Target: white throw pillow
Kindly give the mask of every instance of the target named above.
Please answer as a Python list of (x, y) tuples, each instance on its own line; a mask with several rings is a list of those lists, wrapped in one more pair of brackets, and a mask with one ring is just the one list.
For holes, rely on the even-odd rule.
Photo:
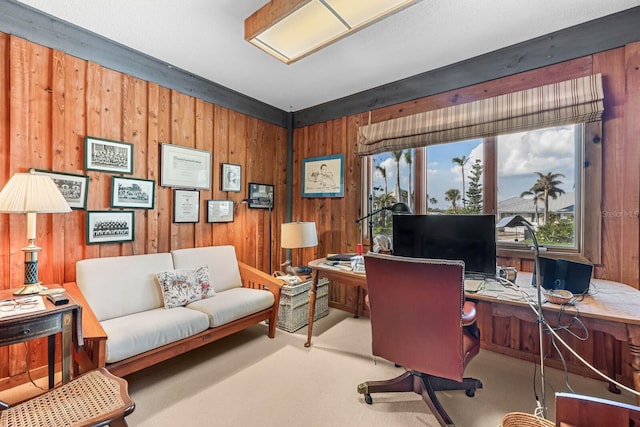
[(190, 269), (176, 270), (156, 273), (157, 278), (163, 295), (164, 305), (167, 309), (175, 307), (184, 306), (194, 301), (214, 296), (215, 291), (211, 283), (207, 265), (205, 265)]

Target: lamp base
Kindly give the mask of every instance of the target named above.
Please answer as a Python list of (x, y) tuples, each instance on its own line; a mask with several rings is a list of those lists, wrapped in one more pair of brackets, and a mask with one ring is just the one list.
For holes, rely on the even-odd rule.
[(28, 284), (26, 284), (22, 287), (13, 292), (14, 295), (26, 295), (37, 294), (47, 289), (47, 287), (41, 285), (41, 281), (40, 283)]

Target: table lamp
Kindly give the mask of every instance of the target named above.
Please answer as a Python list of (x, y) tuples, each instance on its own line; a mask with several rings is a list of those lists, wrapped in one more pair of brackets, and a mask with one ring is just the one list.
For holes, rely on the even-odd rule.
[(32, 171), (28, 173), (17, 173), (10, 179), (0, 193), (0, 213), (25, 213), (27, 217), (27, 239), (28, 245), (21, 250), (25, 253), (24, 286), (14, 292), (15, 295), (36, 294), (46, 289), (38, 279), (38, 252), (42, 249), (35, 245), (36, 231), (36, 213), (57, 213), (70, 212), (71, 208), (53, 181), (49, 176), (37, 174)]
[[(315, 222), (294, 222), (290, 223), (283, 223), (281, 226), (281, 247), (288, 249), (297, 249), (298, 251), (297, 260), (299, 264), (301, 259), (300, 250), (302, 248), (313, 247), (318, 245), (317, 235)], [(300, 265), (296, 267), (292, 267), (292, 270), (295, 275), (307, 275), (311, 273), (311, 267)]]
[(537, 295), (537, 318), (539, 337), (540, 359), (541, 391), (541, 396), (542, 416), (546, 419), (546, 396), (545, 383), (544, 360), (545, 353), (544, 350), (544, 341), (543, 328), (545, 321), (542, 310), (542, 297), (539, 255), (540, 250), (535, 231), (531, 223), (519, 215), (515, 215), (502, 218), (496, 225), (496, 228), (523, 226), (529, 231), (533, 242), (534, 256), (534, 265), (533, 278), (535, 282)]

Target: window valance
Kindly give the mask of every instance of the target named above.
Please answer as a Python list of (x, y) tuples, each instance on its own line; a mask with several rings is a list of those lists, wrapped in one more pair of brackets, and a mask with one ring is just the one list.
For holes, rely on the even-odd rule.
[(425, 146), (442, 143), (466, 140), (567, 124), (582, 123), (600, 120), (604, 109), (604, 97), (601, 73), (520, 91), (472, 102), (434, 110), (359, 127), (358, 155), (362, 156)]

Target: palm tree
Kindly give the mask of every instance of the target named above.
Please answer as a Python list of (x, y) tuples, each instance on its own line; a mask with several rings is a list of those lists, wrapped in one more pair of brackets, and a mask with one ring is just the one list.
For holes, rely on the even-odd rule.
[[(464, 167), (469, 160), (464, 154), (463, 156), (459, 157), (453, 157), (452, 162), (460, 166), (461, 167), (462, 179), (462, 194), (464, 195), (466, 194), (465, 183), (465, 176)], [(466, 207), (466, 200), (464, 197), (462, 200), (463, 204), (463, 207)]]
[(545, 175), (539, 172), (535, 172), (538, 176), (538, 180), (529, 191), (533, 192), (534, 194), (541, 193), (544, 204), (544, 224), (548, 224), (549, 214), (549, 196), (555, 200), (559, 196), (566, 192), (558, 187), (558, 186), (564, 183), (557, 178), (566, 176), (560, 173), (553, 174), (549, 172)]
[(533, 196), (533, 198), (532, 198), (535, 210), (536, 222), (538, 224), (540, 224), (539, 212), (538, 203), (543, 201), (544, 200), (543, 193), (541, 192), (525, 191), (521, 193), (520, 198), (524, 198), (528, 196)]
[(388, 193), (387, 172), (385, 167), (380, 165), (376, 165), (376, 170), (380, 173), (384, 180), (385, 186), (385, 194), (387, 194)]
[[(386, 193), (385, 194), (375, 197), (374, 203), (377, 209), (387, 206), (391, 206), (397, 202), (396, 198), (392, 194)], [(384, 210), (380, 212), (379, 221), (379, 225), (386, 226), (387, 220), (387, 212), (388, 211)]]
[(457, 207), (456, 202), (461, 199), (460, 193), (460, 189), (450, 189), (445, 192), (445, 200), (451, 202), (452, 209), (456, 211)]
[(413, 204), (412, 191), (412, 154), (411, 150), (408, 150), (404, 152), (404, 158), (405, 162), (409, 167), (409, 173), (408, 194), (408, 199), (407, 201), (410, 208), (413, 208)]
[(398, 150), (400, 151), (392, 151), (392, 157), (393, 157), (395, 162), (396, 162), (397, 171), (396, 178), (396, 189), (395, 187), (396, 198), (401, 201), (400, 186), (400, 160), (402, 157), (402, 150)]

